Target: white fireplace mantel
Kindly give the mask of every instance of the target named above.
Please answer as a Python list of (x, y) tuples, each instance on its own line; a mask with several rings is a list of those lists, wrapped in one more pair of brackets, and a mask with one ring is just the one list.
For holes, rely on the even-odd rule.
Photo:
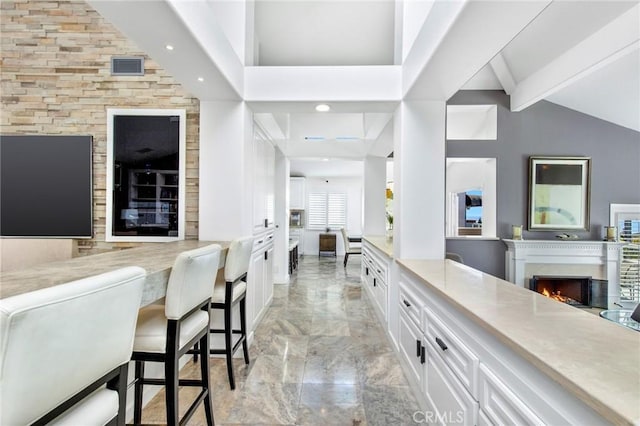
[(615, 303), (620, 303), (619, 277), (620, 273), (620, 249), (625, 243), (601, 241), (567, 240), (524, 240), (502, 239), (507, 246), (505, 262), (505, 279), (521, 287), (529, 288), (525, 281), (525, 265), (531, 264), (595, 265), (602, 265), (604, 269), (604, 275), (608, 282), (608, 304), (610, 309), (616, 308)]

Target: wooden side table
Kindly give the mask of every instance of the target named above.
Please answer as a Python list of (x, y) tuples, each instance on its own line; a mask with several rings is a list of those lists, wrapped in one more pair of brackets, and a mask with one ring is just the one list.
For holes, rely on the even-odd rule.
[(319, 256), (324, 253), (328, 253), (333, 256), (337, 256), (336, 249), (336, 234), (322, 233), (319, 236)]

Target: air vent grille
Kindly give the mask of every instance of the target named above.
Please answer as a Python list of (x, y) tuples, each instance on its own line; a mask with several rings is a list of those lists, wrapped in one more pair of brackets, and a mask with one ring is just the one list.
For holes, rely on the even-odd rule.
[(144, 57), (138, 56), (114, 56), (111, 60), (111, 74), (125, 76), (123, 75), (134, 76), (139, 76), (144, 75)]

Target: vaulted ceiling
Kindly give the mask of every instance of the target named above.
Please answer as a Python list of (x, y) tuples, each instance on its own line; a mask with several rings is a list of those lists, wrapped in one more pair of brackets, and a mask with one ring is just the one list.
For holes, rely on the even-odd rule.
[[(502, 89), (511, 95), (511, 109), (518, 112), (543, 99), (640, 132), (640, 1), (560, 1), (538, 0), (524, 2), (516, 0), (478, 1), (310, 0), (258, 0), (254, 2), (206, 0), (183, 2), (178, 0), (126, 1), (89, 0), (96, 9), (184, 84), (200, 100), (245, 99), (283, 152), (293, 158), (333, 158), (360, 159), (367, 155), (386, 156), (392, 146), (392, 113), (402, 99), (447, 99), (460, 89)], [(332, 105), (329, 113), (316, 113), (313, 108), (320, 100)], [(166, 43), (177, 46), (173, 52), (165, 49)]]

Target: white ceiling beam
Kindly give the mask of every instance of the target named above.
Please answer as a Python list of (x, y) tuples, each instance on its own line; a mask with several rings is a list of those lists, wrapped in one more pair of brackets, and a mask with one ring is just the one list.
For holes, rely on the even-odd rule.
[[(407, 59), (404, 76), (405, 80), (404, 85), (405, 99), (438, 100), (447, 100), (469, 80), (550, 4), (551, 0), (519, 1), (499, 1), (436, 2)], [(432, 20), (439, 16), (448, 23), (445, 34), (439, 29), (438, 40), (423, 40), (428, 36), (426, 28), (438, 26)], [(428, 59), (422, 68), (416, 67), (420, 60), (414, 57), (422, 55)]]
[(364, 139), (370, 140), (374, 140), (378, 138), (383, 130), (388, 124), (392, 120), (393, 114), (391, 113), (364, 113), (363, 117)]
[(301, 157), (308, 158), (312, 157), (329, 158), (339, 158), (360, 159), (364, 158), (367, 154), (365, 145), (359, 142), (318, 141), (307, 141), (301, 142), (297, 141), (286, 140), (282, 141), (276, 141), (281, 150), (289, 157)]
[[(219, 25), (213, 20), (202, 22), (208, 15), (207, 2), (183, 2), (171, 0), (137, 1), (88, 0), (89, 4), (100, 14), (184, 86), (186, 90), (202, 101), (213, 100), (241, 100), (243, 91), (243, 66)], [(168, 44), (174, 46), (173, 50), (165, 49)], [(204, 8), (198, 13), (197, 7)]]
[(254, 113), (253, 116), (254, 120), (267, 135), (271, 140), (282, 140), (286, 138), (285, 134), (278, 123), (273, 114), (267, 113)]
[(245, 101), (250, 102), (320, 102), (399, 101), (401, 97), (401, 66), (291, 66), (285, 67), (274, 66), (270, 67), (245, 67)]
[(542, 68), (519, 83), (511, 96), (511, 111), (520, 111), (601, 68), (613, 62), (637, 48), (640, 43), (640, 4), (632, 8)]
[(498, 53), (490, 62), (490, 66), (503, 88), (505, 92), (509, 95), (514, 91), (516, 87), (516, 83), (510, 70), (502, 54), (503, 53)]

